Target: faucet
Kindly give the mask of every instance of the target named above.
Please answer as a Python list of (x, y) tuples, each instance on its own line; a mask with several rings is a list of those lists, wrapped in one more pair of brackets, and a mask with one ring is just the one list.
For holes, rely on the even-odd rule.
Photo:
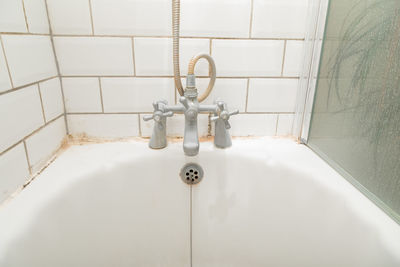
[(193, 156), (197, 155), (199, 151), (198, 122), (197, 118), (199, 113), (209, 113), (213, 114), (210, 120), (215, 122), (215, 134), (214, 143), (217, 148), (226, 148), (232, 146), (231, 138), (229, 131), (230, 127), (229, 120), (230, 116), (238, 114), (238, 110), (231, 112), (228, 111), (226, 103), (219, 100), (210, 105), (203, 105), (198, 102), (198, 94), (197, 89), (195, 86), (195, 77), (192, 73), (187, 76), (187, 85), (184, 91), (184, 95), (179, 98), (179, 104), (170, 106), (165, 100), (158, 101), (153, 104), (154, 111), (152, 115), (143, 116), (144, 121), (154, 120), (154, 126), (152, 135), (149, 143), (149, 147), (155, 149), (160, 149), (167, 146), (166, 131), (166, 119), (177, 113), (184, 114), (185, 118), (185, 125), (183, 147), (185, 155), (189, 156)]

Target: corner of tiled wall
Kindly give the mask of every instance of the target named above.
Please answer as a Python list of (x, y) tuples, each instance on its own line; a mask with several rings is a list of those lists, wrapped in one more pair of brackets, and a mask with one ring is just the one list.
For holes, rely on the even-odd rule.
[[(142, 122), (142, 115), (152, 111), (151, 102), (164, 98), (170, 103), (176, 103), (173, 81), (171, 29), (171, 0), (113, 0), (48, 0), (50, 18), (53, 26), (56, 51), (64, 88), (68, 125), (71, 134), (85, 134), (97, 137), (150, 136), (152, 122)], [(199, 52), (209, 53), (215, 58), (217, 69), (217, 82), (208, 102), (218, 97), (226, 100), (231, 108), (239, 108), (240, 114), (232, 118), (232, 134), (237, 136), (260, 135), (290, 135), (294, 115), (300, 64), (302, 55), (308, 0), (181, 0), (181, 72), (185, 76), (189, 59)], [(181, 116), (176, 116), (168, 122), (168, 135), (183, 135)], [(204, 88), (207, 82), (207, 64), (202, 61), (196, 69), (199, 87)], [(208, 132), (208, 120), (205, 114), (200, 120), (200, 133), (205, 136)]]
[[(0, 5), (0, 186), (0, 201), (40, 168), (60, 145), (67, 132), (97, 137), (112, 137), (149, 136), (151, 132), (151, 122), (142, 122), (142, 116), (152, 111), (151, 103), (155, 100), (166, 99), (170, 103), (176, 103), (177, 96), (174, 90), (172, 62), (171, 18), (171, 0), (1, 0)], [(308, 0), (181, 0), (181, 64), (182, 74), (186, 74), (189, 58), (200, 52), (210, 53), (215, 58), (217, 69), (217, 81), (213, 92), (206, 102), (210, 103), (217, 98), (225, 99), (231, 108), (239, 108), (240, 114), (233, 117), (231, 133), (235, 136), (290, 135), (295, 109), (297, 87), (304, 37)], [(174, 136), (183, 134), (183, 115), (169, 119), (168, 134)], [(196, 69), (200, 91), (207, 85), (207, 63), (201, 62)], [(209, 130), (207, 114), (199, 117), (200, 135), (207, 135)]]
[(31, 176), (41, 169), (60, 147), (66, 135), (66, 124), (62, 92), (49, 26), (45, 0), (1, 0), (0, 5), (0, 154), (0, 202), (6, 198), (25, 183)]

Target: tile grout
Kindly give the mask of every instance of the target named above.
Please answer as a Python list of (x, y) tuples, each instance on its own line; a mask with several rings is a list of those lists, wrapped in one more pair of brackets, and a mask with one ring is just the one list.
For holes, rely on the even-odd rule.
[(49, 32), (52, 49), (55, 63), (57, 72), (57, 77), (58, 77), (61, 89), (63, 105), (64, 117), (64, 121), (66, 129), (66, 132), (67, 136), (69, 134), (69, 130), (66, 113), (67, 113), (66, 109), (65, 98), (63, 83), (60, 68), (56, 51), (54, 41), (53, 31), (49, 13), (48, 2), (47, 0), (44, 0), (46, 11), (49, 28)]
[(14, 88), (1, 92), (0, 91), (0, 96), (3, 95), (17, 91), (33, 85), (38, 84), (42, 82), (50, 80), (54, 78), (56, 78), (59, 76), (53, 76), (40, 80), (30, 83), (21, 86), (15, 87)]
[(249, 31), (249, 38), (251, 38), (252, 32), (253, 19), (254, 11), (254, 0), (251, 0), (251, 5), (250, 16)]
[(22, 5), (24, 16), (26, 26), (27, 32), (28, 33), (30, 33), (28, 21), (26, 13), (26, 10), (24, 0), (20, 0), (22, 1)]
[(92, 35), (94, 35), (94, 27), (93, 16), (92, 7), (91, 0), (88, 0), (89, 7), (89, 11), (91, 23), (91, 27)]
[(0, 156), (4, 154), (14, 148), (22, 142), (35, 134), (41, 130), (63, 116), (65, 115), (63, 114), (61, 114), (56, 117), (50, 120), (46, 123), (42, 125), (25, 136), (19, 140), (15, 143), (9, 146), (4, 150), (0, 152)]
[(40, 85), (38, 82), (37, 86), (40, 100), (41, 104), (43, 118), (45, 125), (46, 123), (46, 118), (44, 109), (44, 105), (43, 103), (41, 91)]
[(102, 86), (101, 82), (101, 78), (99, 76), (98, 79), (99, 87), (100, 99), (101, 103), (102, 113), (104, 113), (104, 105)]
[(26, 140), (24, 140), (26, 139), (22, 140), (22, 142), (24, 146), (25, 153), (27, 164), (28, 164), (29, 174), (32, 175), (32, 165), (31, 165), (28, 153), (27, 145), (26, 144)]
[(284, 70), (284, 66), (286, 54), (287, 45), (287, 41), (285, 39), (284, 44), (283, 53), (282, 60), (281, 75), (283, 77)]
[(8, 73), (8, 74), (12, 88), (12, 89), (4, 91), (5, 92), (0, 92), (0, 96), (1, 95), (8, 92), (9, 91), (14, 89), (14, 83), (11, 74), (10, 68), (8, 62), (7, 56), (5, 50), (5, 48), (3, 40), (2, 35), (0, 35), (0, 44), (2, 48), (2, 52), (4, 57), (5, 62)]

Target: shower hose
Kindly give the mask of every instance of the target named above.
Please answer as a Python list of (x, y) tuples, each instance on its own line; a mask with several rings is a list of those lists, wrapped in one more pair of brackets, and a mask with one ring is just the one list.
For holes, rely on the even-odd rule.
[[(173, 58), (174, 74), (175, 86), (181, 96), (184, 95), (184, 90), (182, 84), (180, 75), (179, 58), (179, 38), (180, 16), (180, 0), (172, 0), (172, 15), (173, 45)], [(216, 69), (214, 61), (210, 55), (206, 54), (200, 54), (195, 56), (190, 60), (188, 70), (188, 75), (194, 75), (194, 71), (196, 63), (202, 58), (206, 59), (209, 64), (209, 70), (210, 80), (208, 86), (206, 90), (203, 94), (198, 97), (198, 101), (200, 102), (204, 101), (211, 92), (214, 86), (216, 77)]]

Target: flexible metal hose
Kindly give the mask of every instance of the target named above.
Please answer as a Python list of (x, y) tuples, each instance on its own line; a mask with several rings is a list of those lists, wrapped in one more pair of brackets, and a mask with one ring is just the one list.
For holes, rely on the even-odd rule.
[[(181, 96), (185, 95), (181, 80), (180, 76), (179, 51), (179, 41), (180, 19), (180, 0), (172, 0), (172, 19), (173, 41), (173, 62), (174, 76), (175, 86)], [(206, 54), (201, 54), (192, 58), (189, 64), (188, 75), (194, 74), (195, 65), (199, 59), (203, 58), (207, 59), (209, 63), (210, 81), (208, 86), (206, 90), (198, 99), (199, 103), (205, 100), (212, 90), (215, 83), (216, 75), (216, 69), (214, 61), (210, 55)]]
[(213, 59), (210, 55), (206, 54), (199, 54), (191, 59), (189, 63), (188, 70), (188, 75), (190, 75), (194, 74), (194, 72), (195, 66), (199, 59), (204, 58), (209, 62), (210, 77), (210, 81), (206, 90), (202, 95), (198, 97), (198, 101), (201, 102), (205, 100), (211, 92), (214, 86), (216, 78), (216, 70), (215, 63)]
[(183, 86), (182, 85), (180, 76), (179, 57), (179, 38), (180, 16), (180, 0), (172, 0), (172, 19), (173, 41), (173, 64), (174, 74), (175, 86), (181, 96), (185, 95), (184, 94)]

